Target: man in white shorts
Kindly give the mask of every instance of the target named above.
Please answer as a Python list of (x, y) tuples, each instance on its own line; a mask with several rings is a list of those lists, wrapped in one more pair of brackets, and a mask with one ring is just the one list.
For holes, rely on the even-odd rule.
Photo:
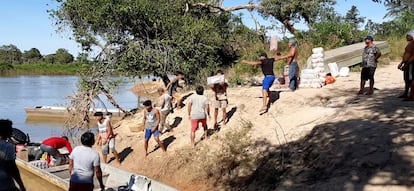
[(107, 157), (108, 154), (110, 150), (113, 154), (117, 163), (120, 164), (119, 154), (118, 153), (115, 148), (115, 138), (116, 134), (113, 131), (112, 125), (110, 119), (110, 115), (104, 117), (102, 112), (97, 112), (93, 115), (95, 116), (97, 120), (99, 136), (98, 141), (98, 145), (102, 146), (102, 150), (103, 162), (108, 164)]
[(168, 116), (171, 112), (171, 108), (172, 104), (171, 101), (172, 97), (167, 93), (166, 93), (164, 88), (162, 87), (158, 88), (159, 97), (158, 102), (156, 105), (157, 108), (158, 106), (160, 113), (160, 122), (158, 130), (162, 134), (166, 132), (163, 132), (164, 128), (165, 127), (166, 127), (166, 131), (172, 131), (172, 130), (169, 124), (167, 124), (166, 120)]

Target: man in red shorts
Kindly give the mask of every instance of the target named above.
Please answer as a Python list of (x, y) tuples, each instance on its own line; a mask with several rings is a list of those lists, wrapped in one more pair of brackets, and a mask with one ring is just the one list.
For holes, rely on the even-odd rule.
[(188, 109), (188, 114), (189, 118), (191, 121), (191, 143), (194, 147), (195, 145), (195, 133), (198, 128), (199, 123), (201, 123), (204, 130), (204, 138), (206, 139), (208, 135), (207, 118), (207, 116), (210, 117), (210, 111), (208, 98), (204, 95), (204, 89), (201, 85), (196, 88), (196, 94), (192, 96), (189, 98)]

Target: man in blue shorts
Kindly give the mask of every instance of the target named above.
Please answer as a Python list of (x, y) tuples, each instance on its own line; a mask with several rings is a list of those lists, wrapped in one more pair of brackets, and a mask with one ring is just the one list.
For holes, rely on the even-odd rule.
[(260, 111), (261, 112), (267, 111), (268, 107), (268, 100), (270, 87), (271, 87), (275, 79), (275, 76), (273, 71), (273, 67), (275, 60), (274, 58), (268, 58), (267, 54), (263, 52), (260, 56), (259, 61), (248, 61), (244, 60), (241, 62), (251, 65), (260, 65), (263, 73), (264, 77), (262, 85), (262, 89), (263, 105)]
[(160, 141), (158, 128), (160, 121), (160, 113), (158, 109), (153, 108), (151, 100), (146, 100), (143, 104), (145, 108), (144, 111), (143, 120), (143, 124), (145, 128), (144, 131), (145, 141), (145, 145), (144, 145), (146, 156), (148, 155), (148, 143), (151, 136), (153, 135), (160, 148), (165, 152), (164, 144)]

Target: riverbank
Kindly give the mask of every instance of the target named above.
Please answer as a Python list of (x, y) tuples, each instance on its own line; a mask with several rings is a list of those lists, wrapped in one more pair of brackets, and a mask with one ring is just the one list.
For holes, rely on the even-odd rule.
[(76, 63), (62, 64), (55, 64), (41, 63), (31, 64), (25, 63), (27, 64), (21, 64), (7, 65), (7, 66), (3, 64), (0, 67), (0, 74), (3, 75), (11, 75), (13, 76), (18, 75), (78, 75), (80, 74), (84, 71), (88, 70), (90, 66), (89, 64)]
[[(403, 102), (397, 98), (403, 86), (402, 75), (394, 63), (377, 69), (376, 90), (374, 96), (356, 95), (359, 83), (359, 73), (351, 73), (349, 77), (337, 79), (337, 83), (318, 89), (300, 89), (294, 92), (271, 91), (275, 101), (270, 108), (268, 113), (260, 114), (261, 100), (261, 87), (240, 87), (228, 89), (229, 102), (228, 113), (230, 119), (227, 125), (222, 125), (219, 132), (210, 130), (211, 137), (207, 140), (200, 140), (202, 131), (197, 131), (196, 138), (198, 143), (194, 149), (190, 147), (190, 124), (186, 114), (187, 108), (175, 111), (168, 120), (175, 130), (160, 136), (167, 148), (165, 155), (155, 146), (155, 142), (151, 139), (149, 148), (154, 151), (146, 158), (143, 148), (143, 134), (139, 128), (142, 117), (141, 113), (117, 123), (117, 147), (124, 159), (121, 168), (142, 174), (185, 190), (349, 190), (348, 187), (366, 191), (391, 190), (400, 191), (411, 190), (413, 185), (414, 153), (414, 127), (411, 123), (414, 113), (411, 102)], [(206, 94), (212, 99), (212, 92), (208, 90)], [(212, 129), (212, 120), (207, 122)]]

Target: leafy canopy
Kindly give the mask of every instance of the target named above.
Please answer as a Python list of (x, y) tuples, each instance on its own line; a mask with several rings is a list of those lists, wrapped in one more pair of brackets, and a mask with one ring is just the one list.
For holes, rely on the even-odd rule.
[(180, 70), (188, 74), (195, 79), (207, 71), (213, 69), (222, 64), (229, 64), (236, 58), (235, 47), (229, 47), (230, 42), (234, 37), (235, 28), (231, 28), (232, 17), (230, 13), (211, 14), (209, 9), (203, 8), (189, 9), (187, 0), (160, 0), (156, 1), (144, 0), (102, 0), (98, 1), (88, 0), (67, 0), (61, 2), (61, 6), (51, 14), (57, 19), (57, 25), (69, 27), (74, 33), (76, 40), (87, 50), (94, 46), (99, 46), (103, 51), (99, 59), (106, 60), (111, 60), (112, 65), (105, 65), (128, 76), (136, 76), (146, 74), (153, 74), (158, 76)]

